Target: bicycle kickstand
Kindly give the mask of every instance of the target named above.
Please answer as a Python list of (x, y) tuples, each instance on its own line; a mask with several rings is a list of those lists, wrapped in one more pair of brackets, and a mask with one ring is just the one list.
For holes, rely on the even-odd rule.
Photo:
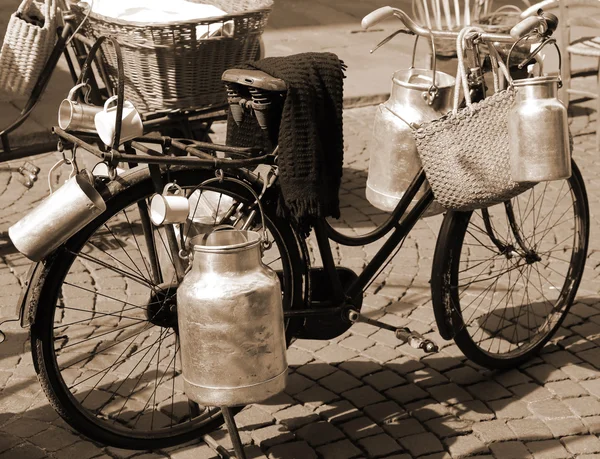
[(395, 333), (396, 338), (403, 343), (408, 343), (413, 349), (420, 349), (427, 353), (433, 353), (438, 352), (439, 348), (436, 343), (426, 338), (418, 332), (412, 331), (408, 327), (397, 328), (393, 326), (377, 320), (370, 319), (353, 309), (349, 309), (347, 312), (347, 317), (350, 322), (355, 323), (360, 322), (365, 323), (389, 330)]

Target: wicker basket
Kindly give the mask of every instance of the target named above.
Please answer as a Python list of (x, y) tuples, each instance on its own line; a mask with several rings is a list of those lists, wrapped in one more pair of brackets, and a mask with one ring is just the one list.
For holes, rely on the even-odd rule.
[[(125, 96), (143, 113), (197, 108), (227, 103), (226, 92), (220, 76), (227, 69), (258, 56), (261, 36), (273, 4), (273, 0), (202, 0), (201, 3), (213, 5), (227, 12), (226, 16), (198, 20), (191, 22), (179, 22), (160, 24), (147, 24), (123, 21), (102, 16), (92, 13), (83, 25), (83, 35), (94, 40), (104, 35), (114, 36), (122, 47), (125, 71)], [(116, 57), (113, 48), (104, 44), (102, 48), (102, 59), (108, 71), (109, 84), (114, 88), (117, 82)], [(229, 31), (233, 25), (231, 33), (205, 38), (197, 38), (198, 27), (226, 27)], [(83, 21), (86, 11), (84, 7), (73, 7), (79, 21)]]

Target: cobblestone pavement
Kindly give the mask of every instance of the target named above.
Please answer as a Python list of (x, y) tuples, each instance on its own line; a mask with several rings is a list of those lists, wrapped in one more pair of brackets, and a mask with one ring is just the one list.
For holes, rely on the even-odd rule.
[[(600, 259), (600, 238), (597, 233), (600, 192), (600, 165), (594, 146), (593, 126), (586, 115), (574, 117), (575, 157), (585, 177), (592, 215), (591, 243), (584, 277), (574, 307), (554, 340), (545, 347), (541, 355), (517, 369), (503, 372), (487, 371), (467, 361), (454, 344), (436, 337), (429, 290), (433, 254), (441, 215), (420, 221), (389, 268), (368, 290), (362, 310), (372, 317), (427, 333), (443, 346), (439, 354), (425, 356), (396, 341), (392, 333), (362, 324), (353, 326), (346, 334), (328, 341), (297, 340), (288, 351), (290, 371), (286, 392), (267, 402), (248, 407), (236, 416), (249, 458), (289, 459), (412, 458), (457, 458), (469, 456), (505, 458), (600, 458), (600, 301), (597, 283)], [(8, 340), (0, 346), (0, 458), (139, 458), (207, 459), (217, 456), (201, 441), (159, 451), (143, 452), (103, 447), (77, 434), (58, 417), (48, 403), (36, 378), (29, 350), (28, 332), (10, 324), (4, 327)], [(372, 229), (386, 217), (364, 201), (364, 191), (368, 158), (367, 147), (374, 110), (373, 106), (345, 111), (346, 160), (342, 193), (343, 213), (337, 227), (362, 234)], [(43, 181), (29, 191), (14, 181), (17, 173), (4, 164), (0, 168), (0, 228), (5, 228), (45, 195), (47, 187)], [(0, 317), (11, 316), (28, 263), (23, 257), (5, 251), (0, 254)], [(379, 245), (354, 248), (336, 247), (337, 262), (346, 267), (361, 269)], [(54, 152), (36, 163), (43, 167), (42, 178), (59, 156)], [(213, 435), (225, 445), (230, 444), (222, 431)]]

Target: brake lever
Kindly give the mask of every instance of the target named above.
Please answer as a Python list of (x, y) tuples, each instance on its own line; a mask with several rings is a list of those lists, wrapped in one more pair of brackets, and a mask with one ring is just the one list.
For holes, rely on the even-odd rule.
[(408, 30), (404, 29), (400, 29), (385, 38), (380, 42), (378, 43), (374, 49), (370, 50), (371, 54), (381, 47), (386, 44), (397, 35), (401, 33), (403, 33), (409, 35), (414, 35), (414, 33)]

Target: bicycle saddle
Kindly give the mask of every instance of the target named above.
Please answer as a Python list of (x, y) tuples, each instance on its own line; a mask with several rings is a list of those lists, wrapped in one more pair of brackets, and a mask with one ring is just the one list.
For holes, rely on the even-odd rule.
[(259, 89), (271, 91), (284, 92), (287, 90), (286, 84), (284, 80), (274, 77), (260, 70), (242, 69), (227, 69), (222, 76), (222, 81), (233, 83), (237, 83), (242, 85), (249, 86)]

